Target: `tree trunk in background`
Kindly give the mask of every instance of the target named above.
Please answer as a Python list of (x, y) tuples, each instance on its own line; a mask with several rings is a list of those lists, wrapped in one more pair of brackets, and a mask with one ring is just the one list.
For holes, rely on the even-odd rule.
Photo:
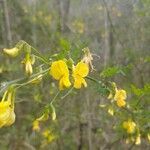
[(112, 30), (112, 26), (110, 26), (110, 34), (109, 38), (110, 42), (110, 55), (109, 62), (111, 66), (112, 62), (114, 62), (113, 59), (114, 54), (115, 50), (114, 45), (114, 34)]
[(4, 16), (4, 12), (3, 5), (3, 1), (0, 1), (0, 7), (1, 19), (0, 17), (1, 21), (0, 19), (1, 24), (0, 28), (1, 26), (1, 30), (2, 36), (1, 34), (2, 38), (2, 43), (1, 41), (2, 45), (7, 45), (7, 41), (5, 31), (5, 26), (4, 19), (5, 21)]
[[(104, 1), (106, 0), (103, 0), (105, 9), (104, 10), (105, 30), (105, 46), (104, 61), (104, 66), (108, 65), (106, 64), (112, 64), (110, 63), (114, 61), (111, 59), (113, 59), (114, 51), (114, 37), (113, 35), (115, 30), (110, 16), (109, 9), (109, 8), (106, 2)], [(109, 6), (111, 4), (110, 2)]]
[(82, 150), (83, 146), (83, 132), (84, 124), (81, 122), (79, 122), (79, 140), (77, 141), (79, 141), (77, 150)]
[(62, 16), (63, 14), (62, 18), (63, 16), (62, 21), (62, 31), (65, 32), (68, 30), (68, 26), (67, 25), (69, 13), (70, 4), (70, 0), (64, 0), (63, 3), (64, 1), (63, 5)]
[(88, 137), (88, 147), (89, 149), (87, 150), (93, 150), (92, 141), (92, 130), (91, 132), (92, 128), (92, 124), (91, 117), (91, 113), (88, 112), (91, 112), (90, 107), (91, 106), (90, 103), (89, 93), (86, 93), (86, 97), (87, 107), (86, 105), (88, 116), (87, 114), (87, 118), (88, 128), (87, 126), (88, 130), (87, 128), (88, 133), (86, 134), (88, 134), (87, 139)]
[(104, 13), (104, 19), (105, 33), (105, 44), (104, 48), (105, 46), (104, 55), (104, 66), (106, 66), (108, 64), (110, 56), (110, 44), (108, 43), (110, 43), (109, 39), (110, 41), (109, 36), (109, 27), (110, 27), (108, 19), (108, 12), (106, 7), (105, 6)]
[(62, 1), (60, 0), (56, 0), (55, 3), (58, 14), (58, 22), (57, 26), (60, 32), (66, 32), (68, 29), (67, 25), (69, 10), (70, 4), (70, 0), (66, 0)]
[(7, 43), (10, 47), (12, 43), (12, 36), (10, 24), (10, 20), (9, 13), (8, 9), (7, 0), (2, 0), (3, 3), (4, 17), (5, 22), (4, 20), (5, 24), (5, 30), (7, 35), (7, 39), (8, 43)]

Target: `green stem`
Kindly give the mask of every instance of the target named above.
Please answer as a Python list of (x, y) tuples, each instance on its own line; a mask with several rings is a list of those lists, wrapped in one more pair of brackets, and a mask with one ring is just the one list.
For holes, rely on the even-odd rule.
[(131, 114), (133, 121), (135, 121), (135, 117), (133, 112), (127, 108), (125, 107), (123, 107), (124, 110), (130, 114)]
[(144, 94), (140, 96), (135, 106), (137, 107), (140, 103), (141, 102), (141, 98), (145, 95)]
[(9, 86), (17, 82), (19, 82), (25, 79), (26, 78), (22, 78), (18, 79), (15, 80), (11, 81), (10, 81), (7, 83), (5, 85), (0, 91), (0, 93), (1, 93), (7, 89), (8, 87)]
[(50, 65), (49, 64), (48, 62), (47, 62), (42, 58), (36, 55), (34, 55), (36, 58), (40, 60), (46, 64)]
[(89, 76), (86, 76), (88, 77), (84, 77), (90, 80), (99, 84), (101, 84), (101, 81), (100, 81)]
[(63, 99), (69, 95), (72, 91), (74, 88), (73, 86), (72, 88), (68, 90), (68, 91), (65, 95), (60, 98)]
[(32, 50), (33, 50), (39, 55), (43, 62), (44, 62), (49, 65), (49, 61), (43, 57), (41, 53), (36, 49), (27, 43), (26, 41), (22, 40), (20, 41), (30, 46)]
[(14, 89), (17, 89), (21, 87), (29, 84), (32, 83), (32, 82), (35, 77), (39, 77), (37, 76), (42, 74), (43, 75), (44, 75), (50, 70), (48, 69), (47, 69), (43, 71), (38, 73), (31, 76), (29, 81), (21, 84), (14, 84), (14, 86), (18, 86)]
[(58, 91), (52, 100), (51, 99), (50, 105), (54, 104), (53, 103), (59, 95), (61, 91)]

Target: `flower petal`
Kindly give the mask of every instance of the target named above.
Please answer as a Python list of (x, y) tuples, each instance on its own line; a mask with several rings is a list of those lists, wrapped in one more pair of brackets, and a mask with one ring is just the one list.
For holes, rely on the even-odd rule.
[(116, 100), (116, 101), (120, 99), (125, 100), (127, 98), (126, 91), (124, 90), (116, 90), (115, 97), (114, 95), (114, 100)]
[(67, 65), (63, 60), (61, 60), (53, 62), (51, 66), (50, 73), (54, 79), (59, 80), (60, 80), (61, 77), (65, 75), (69, 75), (69, 71)]
[(117, 102), (118, 107), (124, 107), (126, 104), (126, 102), (122, 99), (118, 99)]
[(87, 76), (89, 72), (89, 68), (88, 65), (82, 62), (79, 62), (76, 66), (73, 71), (73, 76), (74, 76), (78, 75), (82, 77), (86, 77)]
[(79, 89), (83, 86), (82, 85), (85, 87), (87, 87), (87, 83), (86, 83), (85, 79), (79, 76), (77, 76), (73, 79), (75, 80), (74, 83), (74, 88)]
[(67, 88), (71, 86), (71, 84), (69, 80), (69, 76), (64, 76), (60, 79), (59, 84), (59, 89), (62, 90), (66, 87)]

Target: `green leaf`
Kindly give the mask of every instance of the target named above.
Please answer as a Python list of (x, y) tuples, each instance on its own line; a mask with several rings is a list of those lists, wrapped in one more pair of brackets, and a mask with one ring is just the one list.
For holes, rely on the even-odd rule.
[(118, 66), (108, 67), (106, 68), (100, 73), (100, 77), (107, 78), (113, 77), (114, 76), (118, 74), (120, 74), (124, 76), (126, 76), (127, 73), (132, 69), (133, 65), (131, 64), (126, 65), (128, 66)]
[(138, 88), (134, 85), (131, 85), (131, 88), (133, 92), (136, 96), (149, 95), (150, 93), (150, 84), (148, 83), (146, 84), (145, 84), (143, 88)]
[(98, 86), (97, 84), (95, 88), (98, 93), (103, 96), (108, 96), (109, 92), (109, 89), (104, 85), (102, 85), (98, 84)]
[(119, 67), (114, 67), (116, 66), (112, 67), (109, 67), (103, 70), (100, 74), (101, 77), (106, 78), (111, 77), (121, 72), (122, 72)]
[(61, 50), (70, 51), (71, 46), (69, 41), (63, 38), (61, 38), (60, 41), (60, 47), (63, 49)]
[(150, 63), (150, 55), (148, 58), (147, 56), (144, 60), (144, 62), (148, 63), (149, 61)]
[(140, 96), (144, 94), (143, 93), (142, 89), (137, 88), (135, 85), (131, 85), (131, 88), (133, 92), (136, 96)]

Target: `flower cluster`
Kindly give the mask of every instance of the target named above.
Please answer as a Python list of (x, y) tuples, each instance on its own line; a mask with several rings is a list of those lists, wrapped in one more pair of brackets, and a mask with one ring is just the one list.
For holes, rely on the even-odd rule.
[(129, 135), (130, 136), (126, 139), (126, 143), (129, 143), (130, 141), (135, 143), (137, 145), (141, 144), (141, 136), (139, 128), (138, 128), (136, 123), (131, 119), (126, 120), (128, 121), (124, 121), (122, 125), (123, 127)]
[[(71, 86), (71, 83), (69, 77), (69, 69), (66, 62), (63, 60), (60, 60), (52, 62), (52, 64), (50, 70), (50, 74), (54, 79), (59, 80), (59, 89), (62, 90), (65, 88), (67, 88)], [(74, 79), (74, 88), (79, 89), (82, 87), (82, 84), (85, 88), (87, 85), (87, 84), (84, 78), (88, 75), (89, 71), (89, 68), (87, 64), (81, 61), (75, 66), (73, 66), (72, 71), (72, 76)]]
[(23, 65), (24, 63), (25, 73), (30, 76), (33, 72), (33, 68), (32, 65), (33, 65), (35, 61), (34, 57), (31, 57), (30, 53), (27, 53), (23, 61), (22, 62)]
[(47, 129), (43, 131), (42, 134), (44, 138), (45, 138), (47, 143), (49, 143), (56, 139), (56, 135), (54, 134), (52, 130), (48, 129)]
[[(131, 109), (130, 104), (126, 102), (127, 97), (127, 93), (124, 89), (118, 88), (114, 82), (106, 82), (102, 80), (95, 79), (91, 77), (87, 77), (90, 71), (95, 70), (92, 63), (93, 59), (93, 55), (88, 48), (83, 48), (84, 55), (81, 60), (75, 66), (71, 58), (68, 60), (64, 59), (53, 61), (51, 62), (52, 59), (47, 59), (42, 56), (37, 50), (24, 41), (22, 41), (13, 48), (9, 49), (3, 49), (4, 53), (12, 57), (18, 56), (22, 49), (24, 54), (22, 65), (23, 63), (25, 73), (30, 77), (28, 78), (19, 80), (13, 83), (13, 88), (19, 88), (28, 84), (36, 84), (40, 82), (43, 78), (45, 74), (49, 73), (53, 78), (59, 82), (59, 89), (63, 90), (70, 87), (72, 84), (75, 89), (79, 89), (83, 87), (87, 87), (86, 77), (87, 78), (95, 82), (100, 88), (100, 92), (104, 93), (103, 95), (107, 96), (109, 100), (110, 98), (112, 103), (116, 105), (109, 105), (108, 107), (105, 105), (101, 105), (101, 107), (105, 107), (110, 115), (114, 117), (118, 110), (119, 114), (120, 113), (122, 118), (126, 117), (126, 120), (121, 120), (122, 124), (121, 125), (122, 130), (124, 130), (123, 134), (126, 134), (128, 140), (133, 142), (137, 145), (141, 143), (141, 138), (144, 134), (142, 132), (142, 127), (140, 128), (137, 117), (134, 116), (135, 114), (133, 110)], [(7, 89), (2, 98), (0, 102), (0, 128), (12, 125), (15, 121), (14, 102), (14, 90), (10, 89)], [(41, 123), (48, 120), (51, 113), (51, 119), (52, 121), (56, 120), (56, 113), (55, 108), (53, 104), (60, 92), (59, 90), (51, 101), (49, 105), (48, 103), (45, 108), (42, 116), (34, 120), (32, 124), (32, 130), (42, 133), (42, 134), (47, 144), (57, 138), (50, 129), (42, 131), (41, 127)], [(38, 66), (41, 70), (37, 73), (33, 75), (33, 65), (35, 61), (35, 57), (45, 63)], [(147, 133), (147, 137), (150, 142), (150, 133)], [(30, 50), (34, 50), (37, 54), (32, 54)], [(116, 106), (124, 109), (114, 109)], [(127, 111), (127, 115), (122, 111)], [(72, 87), (71, 89), (65, 96), (73, 89)], [(0, 74), (2, 71), (0, 67)], [(108, 91), (110, 93), (108, 97)], [(36, 72), (38, 69), (35, 68)], [(20, 83), (22, 81), (25, 83)], [(122, 116), (125, 114), (125, 116), (123, 117)], [(50, 62), (51, 64), (49, 67)], [(45, 68), (45, 70), (42, 69)]]
[(130, 134), (135, 132), (136, 124), (134, 121), (130, 120), (126, 121), (124, 121), (123, 124), (123, 128), (126, 129), (127, 133), (129, 133)]
[(0, 128), (5, 126), (9, 126), (13, 124), (15, 121), (14, 105), (13, 94), (13, 92), (6, 91), (4, 94), (2, 99), (0, 103)]
[(108, 95), (108, 99), (112, 99), (115, 100), (118, 107), (124, 107), (126, 105), (126, 101), (125, 101), (127, 97), (126, 91), (122, 89), (118, 89), (115, 83), (112, 83), (112, 86), (113, 84), (115, 94), (113, 95), (110, 91), (109, 97)]
[(30, 76), (33, 72), (33, 68), (32, 65), (34, 64), (35, 60), (32, 54), (31, 53), (31, 46), (27, 43), (25, 41), (21, 41), (19, 42), (18, 42), (14, 48), (9, 48), (11, 49), (4, 48), (3, 50), (4, 54), (5, 54), (11, 57), (15, 57), (19, 55), (21, 52), (25, 53), (25, 56), (22, 62), (23, 65), (24, 63), (24, 69), (26, 74)]
[(116, 89), (114, 99), (117, 103), (118, 107), (124, 107), (126, 104), (125, 99), (127, 98), (126, 91), (121, 89), (117, 90), (119, 89)]

